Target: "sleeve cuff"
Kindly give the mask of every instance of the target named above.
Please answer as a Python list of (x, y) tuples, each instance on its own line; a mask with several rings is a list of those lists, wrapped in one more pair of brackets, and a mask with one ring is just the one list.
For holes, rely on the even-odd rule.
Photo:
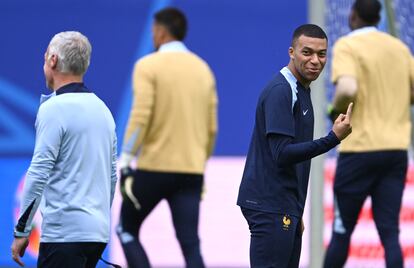
[(28, 237), (30, 234), (30, 232), (20, 232), (15, 230), (14, 232), (14, 236), (15, 238), (24, 237)]
[(328, 135), (327, 137), (329, 138), (330, 143), (332, 143), (333, 147), (334, 147), (339, 144), (341, 143), (341, 142), (333, 131), (331, 130)]
[(123, 151), (118, 162), (118, 165), (120, 169), (126, 168), (130, 166), (130, 164), (134, 157), (134, 155), (124, 152)]

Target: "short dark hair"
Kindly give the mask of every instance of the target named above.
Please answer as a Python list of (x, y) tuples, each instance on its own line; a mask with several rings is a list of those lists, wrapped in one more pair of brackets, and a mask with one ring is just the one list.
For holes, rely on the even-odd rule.
[(326, 34), (321, 27), (318, 26), (314, 24), (305, 24), (296, 28), (293, 34), (292, 41), (292, 46), (293, 46), (299, 37), (303, 35), (309, 37), (324, 39), (328, 40), (328, 38)]
[(155, 12), (154, 18), (155, 22), (162, 25), (166, 27), (170, 34), (178, 40), (182, 41), (185, 37), (187, 32), (187, 21), (185, 16), (183, 12), (176, 8), (170, 7), (162, 9), (156, 13)]
[(353, 5), (352, 7), (362, 20), (368, 24), (372, 25), (376, 25), (380, 20), (381, 4), (378, 0), (356, 0)]

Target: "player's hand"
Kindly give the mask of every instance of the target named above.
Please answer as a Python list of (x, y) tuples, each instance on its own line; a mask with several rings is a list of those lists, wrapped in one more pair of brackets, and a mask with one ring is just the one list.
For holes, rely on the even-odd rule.
[(12, 254), (12, 258), (19, 266), (24, 267), (24, 264), (20, 257), (23, 257), (26, 249), (29, 243), (29, 241), (27, 237), (18, 237), (14, 238), (11, 248)]
[(129, 167), (126, 167), (121, 169), (121, 190), (122, 196), (124, 200), (129, 200), (134, 206), (137, 210), (141, 210), (141, 206), (138, 200), (134, 195), (132, 188), (134, 179), (135, 171)]
[(345, 115), (341, 113), (337, 118), (334, 123), (332, 129), (335, 134), (339, 140), (342, 140), (346, 138), (352, 131), (351, 119), (352, 115), (352, 111), (353, 103), (351, 102), (348, 107), (347, 111)]
[(126, 197), (125, 188), (125, 183), (129, 177), (130, 178), (133, 179), (134, 175), (134, 171), (131, 167), (127, 166), (129, 167), (125, 167), (120, 170), (121, 175), (120, 176), (121, 189), (121, 193), (124, 199)]

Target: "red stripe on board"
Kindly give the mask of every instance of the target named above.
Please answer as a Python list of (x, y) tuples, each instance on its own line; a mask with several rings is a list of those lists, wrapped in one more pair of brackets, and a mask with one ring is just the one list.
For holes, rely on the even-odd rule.
[[(383, 259), (384, 257), (384, 251), (382, 246), (381, 245), (371, 244), (355, 244), (350, 247), (348, 257), (350, 257), (364, 259)], [(410, 258), (414, 258), (414, 245), (410, 245), (408, 246), (404, 246), (402, 247), (404, 259)], [(327, 244), (324, 246), (327, 247)]]
[[(402, 206), (400, 214), (400, 222), (402, 223), (406, 223), (411, 222), (409, 223), (414, 223), (414, 208), (412, 207), (406, 207)], [(360, 213), (359, 218), (359, 222), (362, 221), (372, 221), (373, 217), (371, 208), (363, 208)], [(334, 211), (332, 206), (326, 206), (326, 204), (324, 208), (325, 220), (327, 222), (332, 222), (334, 217)]]

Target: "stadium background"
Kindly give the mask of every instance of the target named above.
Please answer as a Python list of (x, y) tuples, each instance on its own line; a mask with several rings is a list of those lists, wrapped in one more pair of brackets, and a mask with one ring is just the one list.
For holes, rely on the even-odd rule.
[[(87, 0), (34, 1), (14, 0), (0, 0), (0, 191), (0, 267), (14, 267), (9, 255), (13, 228), (19, 203), (22, 179), (29, 164), (34, 144), (34, 123), (40, 93), (46, 93), (43, 72), (43, 54), (51, 37), (58, 32), (66, 30), (78, 30), (88, 36), (93, 46), (91, 66), (85, 78), (86, 84), (108, 104), (117, 122), (118, 136), (121, 141), (129, 110), (131, 83), (130, 78), (133, 65), (136, 59), (152, 51), (150, 28), (153, 12), (165, 6), (174, 5), (184, 10), (189, 20), (189, 32), (185, 44), (209, 63), (216, 76), (219, 96), (219, 133), (214, 158), (208, 163), (206, 177), (206, 190), (202, 205), (200, 231), (204, 256), (208, 267), (248, 267), (248, 228), (235, 203), (237, 190), (251, 133), (257, 96), (270, 77), (288, 62), (287, 52), (292, 32), (296, 26), (312, 20), (310, 13), (316, 2), (323, 2), (323, 9), (316, 11), (325, 23), (331, 44), (341, 35), (348, 32), (347, 17), (352, 0), (329, 0), (323, 1), (309, 0), (280, 1), (268, 0), (253, 1), (241, 0), (152, 0)], [(144, 225), (143, 240), (151, 260), (155, 266), (172, 267), (183, 267), (182, 260), (174, 235), (166, 205), (162, 203)], [(356, 232), (351, 253), (352, 257), (347, 267), (383, 267), (381, 251), (367, 203), (362, 216), (362, 224)], [(407, 268), (414, 266), (414, 179), (410, 170), (405, 193), (402, 220), (402, 237)], [(335, 154), (325, 161), (324, 172), (326, 183), (322, 185), (322, 176), (312, 173), (317, 184), (324, 187), (324, 205), (312, 211), (312, 215), (325, 223), (320, 239), (325, 245), (329, 240), (330, 225), (332, 221), (331, 207), (332, 203), (331, 186)], [(396, 22), (395, 27), (401, 38), (414, 49), (414, 2), (410, 0), (396, 0), (392, 1), (395, 18), (388, 22)], [(307, 227), (304, 240), (301, 266), (306, 267), (321, 254), (310, 247), (310, 234), (318, 234), (318, 226), (310, 226), (309, 206), (315, 204), (308, 202), (305, 218)], [(325, 103), (324, 98), (330, 99), (333, 90), (327, 78), (315, 85), (323, 93), (314, 99), (316, 108), (323, 111)], [(106, 252), (106, 257), (118, 263), (124, 263), (117, 240), (114, 236)], [(24, 260), (29, 267), (35, 265), (36, 239), (35, 232), (32, 245)], [(115, 224), (119, 202), (119, 196), (115, 201), (113, 214)], [(382, 20), (381, 29), (388, 30), (387, 20)], [(323, 124), (319, 128), (326, 129), (330, 124)], [(321, 214), (325, 210), (325, 221)], [(326, 121), (321, 115), (319, 121)], [(40, 219), (36, 220), (38, 227)]]

